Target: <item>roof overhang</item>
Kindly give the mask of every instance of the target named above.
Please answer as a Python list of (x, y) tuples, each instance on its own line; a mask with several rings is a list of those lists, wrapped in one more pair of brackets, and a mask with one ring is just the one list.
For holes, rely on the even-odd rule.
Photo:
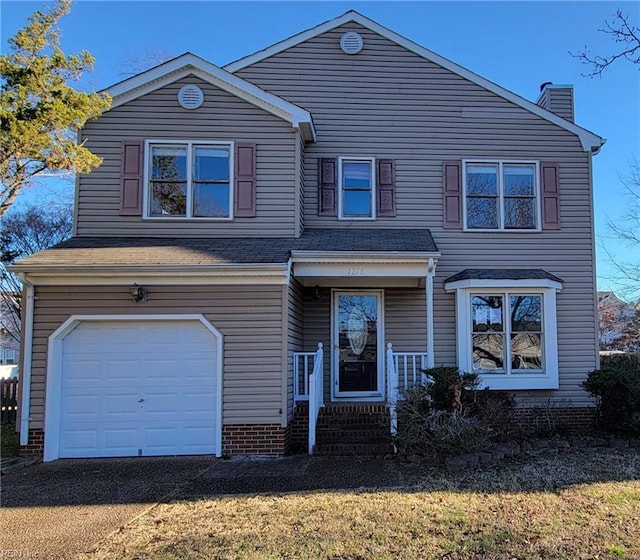
[(290, 263), (280, 263), (276, 264), (234, 264), (186, 265), (182, 264), (160, 265), (101, 265), (27, 266), (13, 265), (10, 270), (19, 275), (22, 283), (40, 286), (60, 285), (69, 286), (92, 285), (96, 286), (137, 284), (154, 285), (197, 285), (244, 284), (288, 284), (290, 275)]
[(223, 69), (233, 73), (263, 60), (301, 43), (345, 24), (356, 23), (382, 36), (416, 54), (439, 65), (554, 124), (578, 136), (584, 151), (588, 152), (597, 153), (606, 140), (590, 131), (572, 123), (518, 95), (449, 60), (368, 18), (357, 12), (352, 10), (338, 17), (290, 37), (267, 48), (226, 65)]
[(292, 251), (292, 275), (304, 286), (335, 286), (338, 280), (341, 287), (407, 287), (422, 287), (427, 276), (433, 276), (439, 253), (419, 252), (395, 252), (339, 251), (324, 252), (316, 251)]
[(466, 279), (452, 282), (445, 282), (444, 287), (447, 292), (451, 292), (460, 289), (528, 289), (532, 288), (561, 290), (563, 286), (561, 282), (557, 282), (549, 279), (520, 279), (516, 280), (496, 279)]
[(192, 75), (290, 123), (294, 129), (299, 129), (306, 141), (315, 141), (316, 135), (311, 114), (304, 109), (264, 90), (245, 80), (191, 53), (187, 53), (118, 83), (104, 90), (113, 98), (111, 109), (156, 90), (185, 77)]

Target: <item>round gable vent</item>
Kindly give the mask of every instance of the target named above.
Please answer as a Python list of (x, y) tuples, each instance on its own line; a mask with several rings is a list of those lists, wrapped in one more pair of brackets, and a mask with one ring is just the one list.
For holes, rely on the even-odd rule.
[(340, 42), (341, 50), (347, 54), (353, 55), (358, 53), (362, 50), (363, 46), (363, 40), (362, 36), (358, 33), (353, 31), (345, 32), (341, 37)]
[(202, 104), (204, 99), (204, 95), (201, 89), (196, 85), (192, 84), (188, 84), (181, 87), (178, 93), (178, 101), (183, 108), (191, 110), (199, 108)]

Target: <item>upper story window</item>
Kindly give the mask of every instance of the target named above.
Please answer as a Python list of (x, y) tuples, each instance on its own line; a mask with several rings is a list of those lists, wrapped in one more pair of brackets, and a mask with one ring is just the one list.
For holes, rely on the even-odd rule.
[(540, 225), (538, 170), (538, 162), (478, 161), (465, 161), (464, 166), (464, 208), (465, 228), (471, 230), (540, 230)]
[(376, 219), (376, 185), (375, 158), (361, 158), (339, 157), (339, 174), (338, 181), (339, 191), (338, 195), (339, 207), (339, 218), (348, 219)]
[(232, 219), (233, 197), (233, 160), (231, 143), (169, 142), (153, 142), (148, 144), (148, 217), (173, 217)]

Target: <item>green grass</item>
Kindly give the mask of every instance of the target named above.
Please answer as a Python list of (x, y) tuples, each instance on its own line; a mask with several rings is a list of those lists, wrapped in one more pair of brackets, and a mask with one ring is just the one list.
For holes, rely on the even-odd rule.
[(19, 435), (15, 432), (15, 428), (12, 426), (0, 426), (0, 458), (4, 459), (11, 458), (18, 456), (20, 447), (19, 444)]
[(279, 559), (330, 560), (502, 559), (535, 560), (640, 558), (640, 452), (588, 451), (575, 454), (533, 458), (509, 463), (497, 468), (452, 474), (436, 469), (404, 473), (411, 484), (403, 488), (360, 491), (339, 491), (222, 497), (160, 504), (106, 540), (86, 558), (132, 560), (226, 559), (259, 560)]

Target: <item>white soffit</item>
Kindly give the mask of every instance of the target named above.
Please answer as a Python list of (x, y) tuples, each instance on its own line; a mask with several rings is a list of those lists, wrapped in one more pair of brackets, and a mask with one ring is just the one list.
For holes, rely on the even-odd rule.
[(195, 76), (270, 113), (287, 121), (295, 128), (299, 128), (303, 131), (306, 140), (315, 141), (315, 131), (310, 113), (304, 109), (266, 91), (191, 53), (187, 53), (111, 86), (105, 90), (113, 99), (112, 109), (188, 76)]
[(517, 105), (562, 128), (578, 136), (584, 150), (597, 153), (601, 146), (605, 143), (605, 139), (546, 110), (532, 102), (443, 57), (385, 27), (355, 11), (351, 10), (343, 15), (302, 32), (255, 53), (237, 60), (223, 67), (227, 71), (233, 73), (263, 60), (310, 39), (343, 25), (354, 22), (390, 40), (416, 54), (435, 63)]

